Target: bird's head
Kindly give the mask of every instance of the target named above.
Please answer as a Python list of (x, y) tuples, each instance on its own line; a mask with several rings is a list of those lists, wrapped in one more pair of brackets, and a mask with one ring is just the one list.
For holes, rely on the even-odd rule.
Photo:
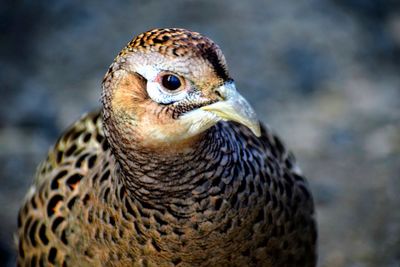
[[(254, 111), (245, 99), (237, 92), (234, 82), (229, 76), (224, 56), (221, 50), (212, 40), (197, 33), (182, 29), (154, 29), (139, 35), (130, 42), (121, 52), (111, 66), (103, 81), (103, 94), (102, 98), (106, 132), (114, 139), (122, 139), (123, 143), (129, 143), (129, 138), (134, 138), (146, 146), (159, 146), (163, 144), (169, 145), (192, 140), (221, 120), (235, 121), (244, 125), (251, 129), (256, 136), (260, 135), (260, 127)], [(117, 132), (117, 136), (113, 136), (113, 132)]]

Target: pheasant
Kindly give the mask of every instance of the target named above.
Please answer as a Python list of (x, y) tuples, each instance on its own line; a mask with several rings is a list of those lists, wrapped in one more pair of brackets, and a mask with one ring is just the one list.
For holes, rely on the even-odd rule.
[(229, 74), (224, 56), (220, 48), (210, 39), (198, 33), (182, 29), (171, 28), (150, 30), (137, 36), (119, 53), (106, 74), (102, 84), (102, 109), (85, 115), (71, 126), (59, 139), (37, 171), (34, 181), (19, 212), (16, 239), (18, 250), (17, 265), (22, 266), (223, 266), (311, 267), (316, 265), (316, 243), (317, 237), (313, 200), (307, 182), (301, 174), (293, 156), (269, 127), (261, 126), (252, 107), (236, 90), (234, 81)]

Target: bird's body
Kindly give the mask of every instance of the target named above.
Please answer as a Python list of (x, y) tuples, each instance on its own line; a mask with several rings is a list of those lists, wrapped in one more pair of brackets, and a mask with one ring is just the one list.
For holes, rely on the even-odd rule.
[[(286, 150), (279, 139), (267, 128), (258, 128), (247, 102), (228, 85), (231, 81), (226, 71), (224, 60), (218, 48), (209, 39), (185, 30), (169, 29), (148, 32), (132, 41), (112, 65), (103, 82), (103, 110), (85, 115), (62, 136), (38, 170), (35, 182), (28, 194), (18, 219), (18, 265), (23, 266), (264, 266), (284, 267), (299, 266), (311, 267), (316, 265), (316, 233), (313, 203), (307, 184), (300, 174), (292, 154)], [(152, 81), (160, 81), (156, 73), (144, 63), (149, 58), (136, 61), (143, 65), (133, 70), (127, 67), (130, 63), (129, 54), (153, 53), (156, 46), (158, 55), (162, 49), (178, 58), (186, 56), (193, 57), (195, 53), (182, 44), (193, 43), (208, 55), (198, 57), (208, 62), (208, 69), (199, 65), (193, 71), (182, 74), (182, 64), (174, 60), (179, 70), (163, 66), (162, 71), (168, 70), (167, 79), (162, 75), (160, 84), (167, 88), (186, 87), (181, 93), (154, 89)], [(170, 73), (184, 75), (200, 75), (204, 80), (179, 78), (179, 83)], [(214, 113), (226, 120), (228, 117), (240, 123), (217, 120)], [(158, 48), (154, 39), (167, 45)], [(216, 96), (212, 94), (217, 86), (219, 91)], [(229, 101), (237, 101), (234, 108)], [(247, 112), (237, 110), (238, 105)]]

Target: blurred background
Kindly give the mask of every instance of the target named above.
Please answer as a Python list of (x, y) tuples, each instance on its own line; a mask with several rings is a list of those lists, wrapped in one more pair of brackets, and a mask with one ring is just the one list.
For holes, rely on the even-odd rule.
[(238, 88), (254, 106), (263, 122), (270, 124), (283, 138), (296, 155), (309, 181), (316, 201), (319, 230), (319, 267), (400, 266), (400, 0), (355, 0), (205, 1), (176, 0), (162, 1), (93, 1), (40, 0), (36, 1), (3, 0), (0, 5), (0, 250), (0, 266), (14, 266), (15, 253), (13, 249), (12, 234), (16, 228), (16, 215), (22, 199), (32, 181), (36, 166), (44, 157), (61, 132), (83, 113), (100, 105), (100, 82), (113, 58), (134, 35), (155, 27), (184, 27), (203, 33), (218, 43), (223, 50)]

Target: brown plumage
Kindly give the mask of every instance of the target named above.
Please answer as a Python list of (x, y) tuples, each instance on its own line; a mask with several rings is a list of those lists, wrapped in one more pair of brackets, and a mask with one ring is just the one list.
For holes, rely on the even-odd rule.
[(219, 47), (209, 39), (197, 33), (181, 29), (156, 29), (139, 35), (124, 48), (111, 66), (103, 81), (102, 110), (85, 115), (62, 135), (38, 169), (34, 184), (29, 191), (18, 218), (18, 266), (270, 266), (279, 267), (302, 266), (311, 267), (316, 265), (316, 230), (312, 198), (306, 182), (300, 173), (293, 156), (269, 128), (260, 127), (252, 108), (237, 92), (227, 70), (225, 59)]

